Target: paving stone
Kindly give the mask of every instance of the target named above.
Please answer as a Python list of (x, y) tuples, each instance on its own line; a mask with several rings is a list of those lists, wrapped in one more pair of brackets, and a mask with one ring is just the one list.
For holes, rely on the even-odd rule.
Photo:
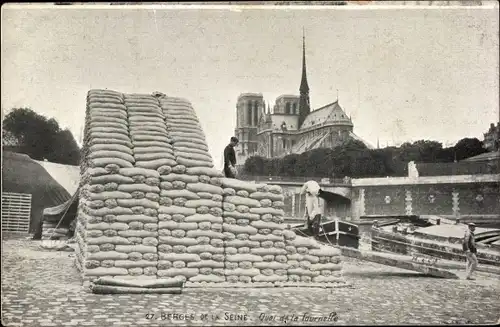
[[(4, 323), (9, 326), (149, 326), (256, 326), (301, 325), (308, 326), (332, 324), (301, 320), (304, 314), (310, 317), (328, 316), (329, 312), (337, 312), (338, 320), (334, 325), (376, 324), (490, 324), (498, 321), (500, 285), (499, 276), (478, 273), (476, 281), (438, 279), (399, 269), (347, 258), (344, 264), (344, 276), (352, 284), (352, 288), (328, 289), (309, 288), (209, 289), (187, 289), (180, 295), (131, 294), (106, 296), (83, 292), (81, 279), (73, 263), (74, 258), (65, 253), (41, 251), (33, 241), (4, 239), (2, 251), (2, 315)], [(264, 321), (259, 318), (261, 314), (277, 316), (296, 314), (297, 322)], [(196, 320), (168, 319), (160, 320), (162, 314), (196, 314)], [(234, 314), (247, 314), (248, 321), (231, 321), (223, 319), (226, 312)], [(218, 315), (218, 319), (199, 320), (202, 313)], [(158, 320), (149, 320), (144, 317), (149, 313), (154, 313)]]

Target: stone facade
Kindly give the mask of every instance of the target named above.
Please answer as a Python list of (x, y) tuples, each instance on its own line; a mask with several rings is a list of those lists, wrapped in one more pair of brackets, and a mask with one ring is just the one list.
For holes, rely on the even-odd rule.
[(310, 107), (309, 90), (307, 79), (305, 57), (305, 42), (304, 40), (302, 64), (302, 76), (299, 90), (301, 95), (281, 95), (276, 99), (272, 109), (269, 105), (265, 106), (262, 94), (258, 93), (244, 93), (239, 96), (236, 104), (237, 118), (235, 134), (240, 139), (240, 145), (236, 148), (237, 164), (242, 166), (247, 158), (257, 155), (267, 158), (279, 157), (295, 153), (302, 153), (313, 149), (322, 147), (331, 148), (336, 146), (350, 138), (363, 141), (353, 133), (353, 124), (351, 119), (340, 106), (338, 100), (312, 111)]

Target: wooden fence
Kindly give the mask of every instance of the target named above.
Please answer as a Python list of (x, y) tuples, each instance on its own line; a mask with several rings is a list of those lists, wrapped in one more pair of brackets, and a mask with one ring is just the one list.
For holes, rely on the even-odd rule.
[(1, 219), (1, 228), (3, 232), (29, 233), (31, 209), (31, 203), (32, 195), (30, 194), (4, 192), (2, 195), (1, 210), (2, 208)]

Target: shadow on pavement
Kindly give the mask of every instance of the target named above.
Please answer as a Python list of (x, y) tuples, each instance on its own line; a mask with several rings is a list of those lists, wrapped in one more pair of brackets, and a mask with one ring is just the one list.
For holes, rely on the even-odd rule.
[(373, 279), (374, 278), (385, 278), (389, 277), (394, 278), (426, 278), (441, 279), (441, 278), (416, 272), (415, 273), (411, 272), (371, 272), (365, 271), (357, 272), (351, 271), (346, 273), (345, 271), (344, 276), (349, 277), (365, 277)]

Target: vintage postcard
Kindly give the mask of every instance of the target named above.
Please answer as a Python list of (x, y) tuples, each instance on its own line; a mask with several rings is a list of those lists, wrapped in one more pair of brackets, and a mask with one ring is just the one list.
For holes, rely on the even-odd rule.
[(2, 324), (6, 326), (175, 326), (468, 325), (500, 323), (500, 199), (499, 4), (495, 1), (257, 1), (253, 2), (97, 3), (4, 4), (1, 11), (2, 187)]

